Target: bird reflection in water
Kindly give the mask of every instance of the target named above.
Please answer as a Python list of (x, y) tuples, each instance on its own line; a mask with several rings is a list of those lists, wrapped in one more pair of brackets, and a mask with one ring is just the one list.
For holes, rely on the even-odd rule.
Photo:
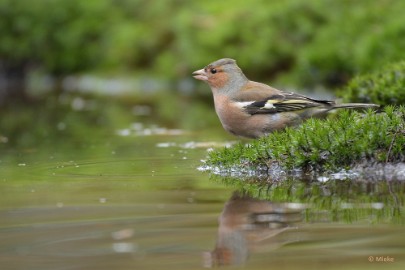
[(287, 243), (298, 241), (297, 236), (289, 235), (282, 235), (287, 230), (292, 230), (297, 228), (298, 223), (302, 221), (305, 205), (297, 203), (275, 203), (264, 200), (255, 199), (246, 194), (238, 192), (234, 192), (231, 198), (227, 201), (219, 218), (219, 223), (217, 239), (215, 247), (213, 251), (204, 253), (203, 258), (203, 263), (205, 267), (211, 267), (229, 265), (243, 265), (247, 260), (251, 252), (267, 252)]

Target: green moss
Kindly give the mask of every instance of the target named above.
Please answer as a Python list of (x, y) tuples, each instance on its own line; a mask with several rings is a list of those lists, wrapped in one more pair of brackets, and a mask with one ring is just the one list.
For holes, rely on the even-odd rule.
[(381, 114), (370, 110), (363, 114), (353, 111), (346, 110), (327, 120), (311, 119), (297, 128), (289, 128), (282, 132), (277, 132), (246, 145), (240, 143), (232, 147), (209, 152), (208, 165), (225, 167), (244, 166), (257, 168), (270, 165), (275, 163), (283, 168), (288, 170), (296, 168), (314, 171), (335, 171), (342, 168), (349, 168), (354, 165), (367, 161), (376, 163), (393, 162), (405, 162), (405, 107), (401, 106), (396, 108), (388, 105)]
[(405, 61), (401, 61), (386, 66), (380, 70), (370, 74), (356, 77), (345, 87), (339, 91), (340, 96), (342, 96), (345, 101), (356, 102), (370, 102), (384, 105), (405, 104)]

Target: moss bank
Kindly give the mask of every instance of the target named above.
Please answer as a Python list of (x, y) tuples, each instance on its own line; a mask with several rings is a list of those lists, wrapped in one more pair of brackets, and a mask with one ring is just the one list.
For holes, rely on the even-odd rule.
[(377, 71), (376, 72), (356, 77), (350, 81), (350, 83), (339, 91), (339, 95), (347, 102), (370, 102), (382, 105), (395, 105), (405, 104), (405, 61), (401, 61), (399, 62), (390, 64)]
[(289, 170), (298, 169), (306, 171), (327, 172), (334, 172), (344, 169), (350, 169), (361, 164), (369, 166), (373, 164), (405, 162), (405, 106), (398, 107), (388, 106), (381, 112), (377, 113), (371, 110), (364, 113), (346, 110), (326, 120), (311, 119), (297, 128), (290, 128), (284, 131), (271, 134), (267, 137), (256, 140), (248, 144), (239, 143), (230, 148), (224, 148), (219, 150), (211, 151), (206, 164), (211, 167), (230, 168), (250, 168), (254, 169), (274, 167), (274, 165), (283, 170)]

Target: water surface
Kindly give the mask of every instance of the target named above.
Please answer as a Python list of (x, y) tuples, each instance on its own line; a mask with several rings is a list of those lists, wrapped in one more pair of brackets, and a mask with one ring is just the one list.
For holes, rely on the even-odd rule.
[[(344, 219), (343, 214), (348, 205), (330, 203), (339, 200), (345, 187), (341, 186), (329, 193), (307, 194), (306, 198), (329, 198), (321, 208), (318, 202), (314, 204), (293, 192), (301, 189), (303, 182), (296, 180), (290, 186), (291, 196), (275, 196), (280, 189), (268, 189), (266, 196), (249, 195), (234, 184), (217, 178), (213, 179), (208, 174), (197, 171), (208, 148), (225, 142), (220, 139), (213, 144), (201, 134), (163, 131), (159, 133), (136, 134), (132, 131), (122, 130), (108, 137), (96, 139), (91, 144), (82, 144), (72, 141), (29, 148), (3, 147), (0, 162), (0, 269), (198, 269), (205, 267), (237, 265), (252, 269), (294, 269), (305, 267), (316, 269), (405, 269), (405, 236), (403, 212), (404, 185), (400, 183), (391, 191), (398, 194), (397, 208), (393, 210), (386, 193), (369, 193), (385, 211), (380, 218), (374, 218), (382, 208), (369, 212), (373, 207), (370, 203), (354, 213), (358, 218)], [(354, 198), (368, 196), (366, 189), (347, 189)], [(353, 198), (354, 209), (359, 207)], [(337, 211), (342, 215), (333, 215)]]

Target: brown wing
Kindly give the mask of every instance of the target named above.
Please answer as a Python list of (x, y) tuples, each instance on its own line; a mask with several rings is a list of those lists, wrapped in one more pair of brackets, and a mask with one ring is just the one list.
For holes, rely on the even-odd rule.
[(295, 93), (282, 91), (260, 83), (250, 82), (246, 90), (238, 94), (238, 97), (234, 100), (241, 103), (248, 114), (270, 114), (274, 113), (301, 110), (308, 108), (319, 107), (330, 107), (336, 104), (332, 101), (324, 100), (317, 100)]

